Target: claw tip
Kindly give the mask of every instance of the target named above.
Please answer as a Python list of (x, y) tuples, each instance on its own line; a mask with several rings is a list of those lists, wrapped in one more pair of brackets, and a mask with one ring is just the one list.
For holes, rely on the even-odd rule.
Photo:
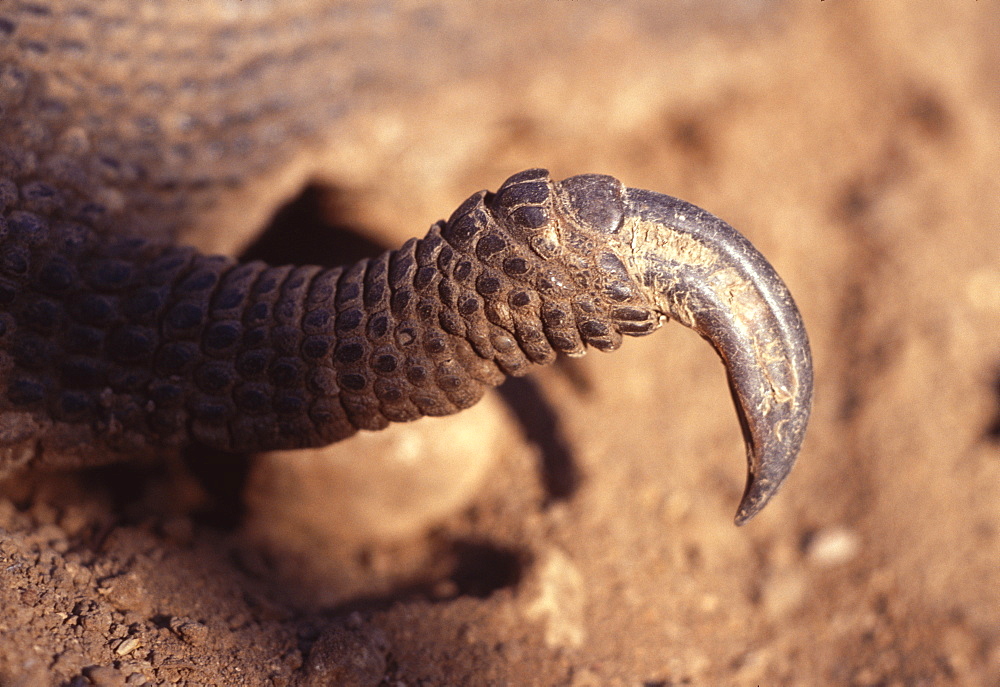
[(778, 490), (793, 467), (800, 443), (796, 441), (792, 446), (764, 453), (759, 461), (755, 460), (752, 445), (750, 451), (748, 463), (751, 467), (748, 473), (746, 487), (734, 520), (737, 526), (744, 525), (763, 509)]
[(738, 508), (734, 521), (737, 526), (742, 526), (748, 522), (758, 513), (762, 510), (764, 506), (773, 494), (774, 490), (765, 490), (760, 488), (759, 484), (754, 482), (752, 475), (748, 480), (747, 488)]

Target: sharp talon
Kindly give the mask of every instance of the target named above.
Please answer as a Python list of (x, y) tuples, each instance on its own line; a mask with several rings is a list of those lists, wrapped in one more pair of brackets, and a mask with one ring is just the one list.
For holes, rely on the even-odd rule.
[(769, 263), (743, 236), (717, 217), (682, 200), (654, 192), (624, 187), (611, 176), (583, 175), (559, 183), (564, 200), (578, 222), (598, 234), (627, 265), (628, 273), (639, 282), (654, 310), (692, 328), (712, 343), (725, 365), (747, 444), (748, 476), (746, 488), (734, 521), (743, 525), (766, 505), (789, 473), (801, 445), (810, 412), (813, 378), (809, 345), (801, 317), (788, 290)]
[(740, 234), (720, 219), (684, 201), (648, 191), (627, 188), (626, 194), (639, 249), (634, 259), (663, 312), (695, 330), (712, 343), (725, 364), (747, 444), (748, 479), (735, 519), (737, 526), (747, 522), (766, 505), (791, 470), (803, 440), (811, 406), (813, 375), (809, 343), (798, 309), (783, 282), (763, 256)]

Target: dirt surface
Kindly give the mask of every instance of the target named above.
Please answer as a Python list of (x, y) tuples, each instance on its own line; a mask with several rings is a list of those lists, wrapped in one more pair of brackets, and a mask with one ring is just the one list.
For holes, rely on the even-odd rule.
[[(199, 454), (84, 472), (22, 475), (0, 484), (0, 685), (681, 685), (1000, 685), (1000, 80), (1000, 15), (995, 4), (874, 2), (736, 3), (725, 13), (708, 7), (689, 20), (682, 11), (619, 16), (609, 2), (539, 0), (557, 36), (561, 12), (593, 12), (597, 19), (577, 49), (564, 47), (511, 84), (507, 72), (456, 81), (449, 91), (388, 107), (354, 132), (332, 190), (307, 192), (284, 216), (284, 226), (311, 217), (329, 221), (288, 259), (316, 254), (326, 242), (342, 258), (372, 248), (333, 229), (351, 226), (371, 241), (392, 245), (420, 232), (478, 188), (494, 188), (515, 170), (546, 165), (557, 178), (594, 171), (693, 201), (733, 223), (771, 260), (796, 296), (812, 340), (816, 369), (815, 413), (799, 463), (778, 497), (748, 527), (734, 528), (731, 518), (743, 486), (743, 444), (722, 369), (709, 346), (676, 323), (609, 356), (593, 354), (510, 383), (472, 412), (355, 438), (325, 453), (238, 458)], [(254, 248), (277, 261), (296, 239), (271, 239)]]

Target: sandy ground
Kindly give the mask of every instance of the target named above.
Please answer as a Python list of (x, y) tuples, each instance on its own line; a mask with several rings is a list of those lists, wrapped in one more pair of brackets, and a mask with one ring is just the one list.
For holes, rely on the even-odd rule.
[(812, 340), (817, 379), (813, 420), (798, 465), (776, 500), (748, 527), (734, 528), (731, 519), (743, 485), (743, 445), (721, 365), (704, 341), (675, 324), (612, 355), (593, 354), (506, 385), (471, 412), (351, 439), (328, 453), (229, 458), (196, 453), (150, 465), (17, 477), (0, 485), (0, 685), (630, 685), (1000, 685), (1000, 115), (1000, 12), (992, 2), (924, 3), (874, 2), (741, 3), (688, 20), (682, 11), (620, 17), (610, 2), (539, 2), (557, 29), (560, 13), (593, 11), (598, 19), (579, 46), (545, 56), (511, 88), (508, 72), (458, 80), (445, 92), (384, 109), (345, 139), (335, 188), (305, 194), (279, 225), (311, 218), (333, 226), (308, 232), (312, 243), (275, 238), (252, 249), (277, 261), (330, 250), (342, 259), (418, 234), (477, 188), (493, 188), (522, 167), (547, 166), (558, 177), (597, 170), (702, 205), (743, 231), (777, 267), (799, 302)]

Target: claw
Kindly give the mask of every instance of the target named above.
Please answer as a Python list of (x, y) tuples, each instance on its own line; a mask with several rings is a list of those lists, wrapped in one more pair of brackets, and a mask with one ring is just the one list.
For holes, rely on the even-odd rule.
[(810, 412), (813, 381), (810, 347), (801, 317), (786, 286), (763, 256), (741, 235), (722, 220), (686, 202), (655, 192), (625, 188), (623, 232), (631, 232), (633, 270), (643, 278), (661, 312), (692, 328), (711, 342), (725, 364), (747, 444), (748, 474), (746, 488), (735, 518), (736, 525), (744, 524), (765, 506), (791, 470), (801, 445)]
[(784, 283), (761, 254), (746, 239), (722, 220), (687, 202), (654, 192), (624, 187), (614, 178), (601, 175), (581, 175), (560, 182), (561, 191), (578, 222), (604, 235), (641, 285), (656, 311), (695, 330), (712, 343), (725, 365), (747, 445), (748, 475), (746, 487), (734, 521), (741, 526), (762, 509), (788, 475), (799, 452), (810, 413), (813, 382), (812, 362), (808, 340), (798, 309)]

